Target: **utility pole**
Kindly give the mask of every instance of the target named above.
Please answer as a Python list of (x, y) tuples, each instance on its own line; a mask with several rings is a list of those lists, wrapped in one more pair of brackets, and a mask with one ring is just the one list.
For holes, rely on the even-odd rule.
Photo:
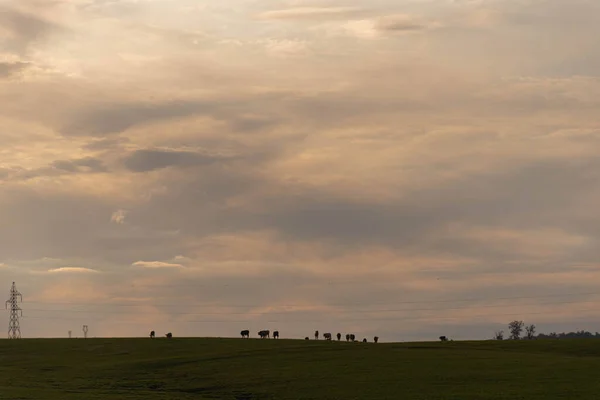
[(69, 339), (73, 338), (72, 337), (72, 331), (69, 330), (68, 333)]
[(22, 316), (22, 309), (18, 305), (18, 300), (22, 301), (22, 295), (16, 288), (15, 282), (13, 282), (10, 292), (9, 300), (6, 301), (5, 306), (7, 310), (10, 304), (10, 318), (8, 330), (8, 339), (21, 339), (21, 334), (19, 321), (19, 317)]
[(88, 327), (87, 325), (83, 325), (83, 328), (84, 338), (87, 339), (88, 331)]

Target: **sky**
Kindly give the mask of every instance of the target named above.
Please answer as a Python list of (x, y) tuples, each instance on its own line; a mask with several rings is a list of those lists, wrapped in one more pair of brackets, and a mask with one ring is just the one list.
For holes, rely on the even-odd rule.
[(237, 337), (241, 330), (279, 330), (284, 338), (305, 338), (316, 330), (391, 341), (436, 340), (441, 334), (456, 339), (488, 339), (516, 318), (545, 331), (600, 330), (600, 16), (600, 1), (589, 0), (0, 0), (0, 293), (7, 296), (13, 280), (23, 295), (22, 337), (82, 336), (81, 325), (88, 324), (90, 336), (146, 336), (153, 329), (160, 335)]

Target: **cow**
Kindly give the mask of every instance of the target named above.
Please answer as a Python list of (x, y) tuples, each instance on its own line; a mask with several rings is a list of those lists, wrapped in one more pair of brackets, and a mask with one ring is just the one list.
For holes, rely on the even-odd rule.
[(354, 334), (351, 334), (349, 335), (350, 341), (354, 342), (356, 339)]
[(378, 343), (379, 337), (375, 336), (374, 339), (374, 343)]
[(323, 336), (325, 340), (331, 341), (332, 337), (331, 333), (324, 333), (324, 335)]
[(259, 331), (258, 334), (259, 335), (261, 339), (268, 338), (270, 338), (270, 331), (268, 330), (261, 330), (263, 331)]
[(345, 337), (347, 342), (351, 341), (350, 340), (350, 334), (346, 334)]
[(274, 331), (273, 333), (273, 337), (274, 339), (278, 339), (279, 337), (279, 331)]
[(448, 341), (448, 338), (445, 336), (441, 336), (439, 337), (440, 341), (444, 342)]
[(319, 332), (317, 329), (314, 334), (315, 340), (318, 340), (319, 336)]
[(171, 339), (173, 337), (171, 332), (170, 332), (165, 335), (167, 339)]
[(155, 338), (155, 331), (151, 331), (150, 334), (150, 338), (153, 339)]
[(337, 340), (340, 341), (341, 339), (341, 335), (342, 337), (341, 333), (337, 333), (336, 337), (337, 335)]
[(242, 338), (249, 338), (250, 332), (249, 330), (244, 330), (240, 332), (242, 333), (241, 334)]

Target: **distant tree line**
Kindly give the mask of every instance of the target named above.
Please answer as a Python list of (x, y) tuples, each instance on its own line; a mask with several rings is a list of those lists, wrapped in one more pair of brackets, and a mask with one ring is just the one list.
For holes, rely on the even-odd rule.
[[(575, 332), (561, 333), (552, 332), (548, 334), (540, 333), (536, 336), (536, 326), (533, 324), (526, 326), (524, 322), (516, 319), (508, 324), (509, 338), (511, 340), (515, 340), (526, 339), (530, 340), (535, 339), (558, 339), (581, 338), (600, 338), (600, 333), (596, 332), (595, 334), (583, 330)], [(494, 340), (504, 340), (504, 330), (494, 332)]]
[(592, 333), (588, 331), (581, 330), (581, 331), (572, 332), (564, 333), (559, 333), (553, 332), (549, 334), (545, 334), (541, 333), (537, 335), (537, 339), (558, 339), (581, 338), (600, 338), (600, 333), (598, 332)]

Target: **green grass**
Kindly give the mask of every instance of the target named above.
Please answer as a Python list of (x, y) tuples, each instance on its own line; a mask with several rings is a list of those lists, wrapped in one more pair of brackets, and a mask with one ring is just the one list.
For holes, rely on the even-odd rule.
[(509, 399), (600, 399), (600, 381), (597, 376), (600, 365), (600, 340), (546, 340), (513, 342), (505, 341), (391, 344), (374, 344), (279, 340), (205, 339), (167, 339), (144, 339), (0, 340), (0, 399), (32, 399), (41, 400), (64, 399), (142, 399), (146, 400), (179, 399), (408, 399), (430, 400)]

